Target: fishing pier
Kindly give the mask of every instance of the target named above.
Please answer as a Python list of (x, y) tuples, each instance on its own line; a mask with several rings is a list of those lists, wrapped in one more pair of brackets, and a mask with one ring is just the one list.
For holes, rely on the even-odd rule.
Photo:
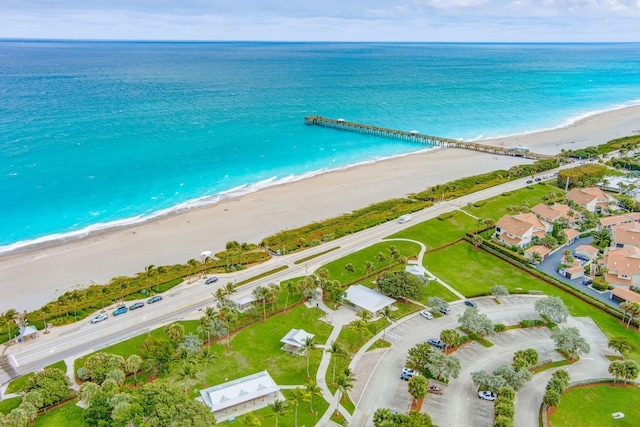
[(404, 141), (413, 142), (435, 146), (465, 149), (484, 152), (492, 154), (527, 158), (535, 160), (554, 157), (552, 155), (536, 153), (530, 151), (524, 147), (514, 147), (508, 148), (472, 142), (468, 142), (422, 134), (417, 131), (403, 131), (350, 122), (343, 119), (331, 119), (320, 116), (308, 116), (304, 118), (305, 124), (331, 128), (341, 130), (373, 135), (379, 137), (403, 140)]

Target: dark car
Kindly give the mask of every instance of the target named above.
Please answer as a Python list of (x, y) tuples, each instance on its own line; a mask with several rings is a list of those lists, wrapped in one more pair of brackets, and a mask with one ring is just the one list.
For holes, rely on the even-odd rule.
[(537, 177), (535, 179), (536, 182), (540, 182), (541, 180), (541, 178)]
[(473, 308), (477, 308), (477, 304), (473, 301), (469, 300), (465, 300), (464, 303), (466, 305)]
[(140, 308), (144, 306), (144, 303), (142, 302), (137, 302), (129, 306), (129, 310), (134, 310)]
[(592, 284), (593, 282), (593, 280), (589, 278), (585, 278), (587, 279), (582, 280), (582, 285), (583, 285), (587, 286)]
[(125, 306), (123, 306), (118, 308), (112, 313), (114, 317), (115, 316), (126, 313), (128, 310), (129, 309)]
[(205, 284), (208, 285), (214, 283), (218, 281), (218, 278), (214, 276), (206, 280)]
[(527, 180), (526, 183), (528, 184), (532, 184), (533, 181), (529, 180)]
[(442, 350), (443, 349), (445, 348), (445, 344), (441, 340), (434, 338), (429, 338), (428, 340), (427, 338), (427, 343), (432, 346)]
[(162, 296), (158, 295), (152, 297), (146, 302), (149, 304), (157, 302), (162, 300), (163, 299)]

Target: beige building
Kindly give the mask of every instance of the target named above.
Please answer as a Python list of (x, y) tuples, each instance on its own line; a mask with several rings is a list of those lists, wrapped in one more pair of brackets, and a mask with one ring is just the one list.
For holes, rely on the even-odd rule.
[(611, 228), (612, 237), (611, 246), (618, 248), (629, 246), (640, 246), (640, 224), (636, 222), (630, 222), (615, 226)]
[(610, 229), (615, 226), (628, 223), (635, 222), (640, 223), (640, 212), (632, 212), (624, 214), (599, 218), (599, 229)]
[(501, 219), (496, 222), (496, 226), (495, 237), (504, 243), (510, 245), (518, 246), (523, 248), (529, 246), (533, 237), (538, 237), (542, 239), (545, 237), (548, 226), (541, 221), (532, 213), (523, 213), (515, 216), (509, 215), (504, 215)]
[(542, 203), (532, 207), (532, 212), (536, 214), (541, 220), (551, 224), (561, 219), (567, 220), (572, 227), (576, 226), (576, 222), (581, 219), (581, 215), (566, 204), (558, 204), (551, 206)]
[(601, 262), (607, 269), (605, 280), (612, 285), (631, 287), (640, 287), (640, 248), (633, 246), (629, 246), (621, 248), (608, 248)]
[(585, 188), (581, 189), (575, 188), (569, 191), (566, 196), (567, 200), (573, 201), (575, 203), (593, 213), (597, 213), (605, 211), (610, 207), (610, 204), (617, 204), (616, 199), (595, 187)]

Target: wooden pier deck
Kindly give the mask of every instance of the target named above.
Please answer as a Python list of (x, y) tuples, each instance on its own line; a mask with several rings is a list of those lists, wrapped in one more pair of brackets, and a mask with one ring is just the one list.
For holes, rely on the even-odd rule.
[(314, 125), (336, 129), (367, 134), (387, 138), (398, 139), (406, 141), (437, 146), (466, 149), (500, 155), (520, 157), (531, 159), (541, 159), (554, 157), (551, 155), (531, 152), (527, 149), (525, 150), (513, 148), (508, 148), (472, 142), (468, 142), (422, 134), (415, 131), (408, 132), (345, 121), (344, 119), (331, 119), (320, 116), (308, 116), (304, 118), (306, 125)]

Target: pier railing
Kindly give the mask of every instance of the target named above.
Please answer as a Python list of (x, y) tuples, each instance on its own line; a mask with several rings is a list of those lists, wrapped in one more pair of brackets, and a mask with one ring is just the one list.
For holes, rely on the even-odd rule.
[(332, 119), (319, 116), (308, 116), (304, 118), (306, 125), (314, 125), (336, 129), (372, 135), (385, 138), (398, 139), (406, 141), (436, 146), (467, 149), (477, 151), (485, 152), (493, 154), (528, 158), (531, 159), (540, 159), (553, 157), (552, 155), (536, 153), (531, 152), (527, 149), (517, 148), (508, 148), (479, 143), (462, 141), (423, 134), (416, 131), (403, 131), (350, 122), (343, 119)]

